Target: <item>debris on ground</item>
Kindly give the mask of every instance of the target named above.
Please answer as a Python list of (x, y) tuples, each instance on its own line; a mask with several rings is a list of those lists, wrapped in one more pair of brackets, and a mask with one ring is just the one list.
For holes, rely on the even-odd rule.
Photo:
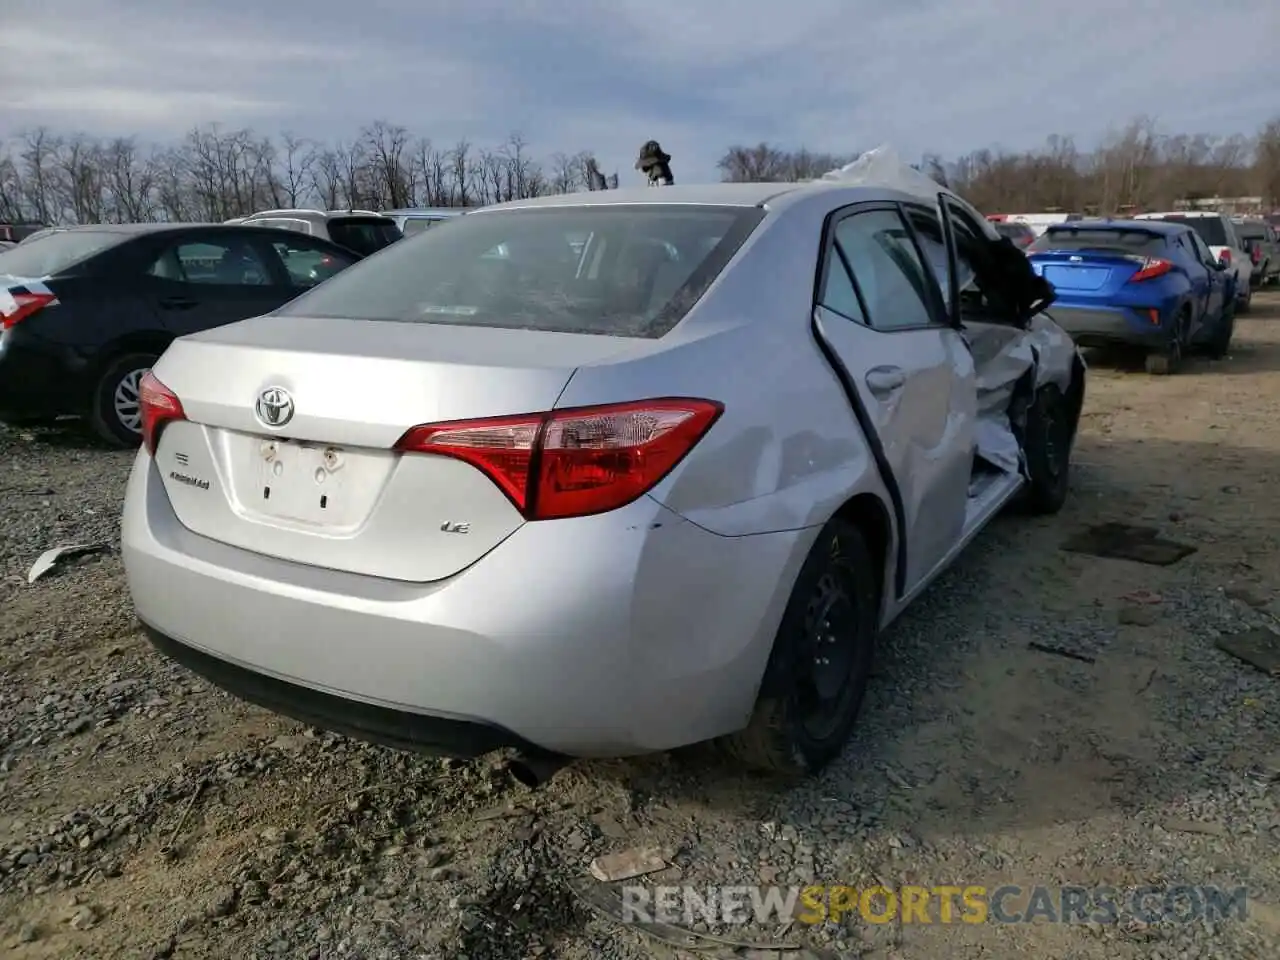
[(1127, 560), (1157, 566), (1169, 566), (1196, 552), (1196, 547), (1160, 538), (1158, 528), (1110, 522), (1093, 526), (1069, 538), (1061, 547), (1064, 551), (1090, 555), (1102, 558)]
[(1027, 644), (1028, 649), (1090, 664), (1096, 663), (1096, 658), (1092, 656), (1067, 649), (1063, 647), (1032, 641)]
[(647, 875), (666, 869), (668, 863), (657, 848), (633, 848), (597, 857), (591, 862), (590, 869), (592, 875), (601, 882), (615, 882)]
[(1250, 630), (1235, 634), (1219, 637), (1215, 643), (1218, 648), (1244, 662), (1272, 676), (1280, 676), (1280, 634), (1267, 627), (1257, 627)]
[(43, 553), (29, 569), (27, 582), (31, 584), (42, 578), (61, 564), (68, 561), (93, 554), (105, 552), (110, 549), (110, 545), (105, 543), (62, 546), (51, 549)]

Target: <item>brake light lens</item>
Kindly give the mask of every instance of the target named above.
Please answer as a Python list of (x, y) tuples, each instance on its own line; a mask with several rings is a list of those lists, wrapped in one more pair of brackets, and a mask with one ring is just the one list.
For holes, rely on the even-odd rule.
[(1257, 265), (1261, 260), (1262, 250), (1260, 244), (1254, 244), (1251, 249), (1251, 260), (1253, 265)]
[(173, 421), (185, 420), (186, 416), (180, 399), (149, 370), (141, 380), (139, 390), (143, 442), (150, 454), (155, 455), (163, 427)]
[(1224, 263), (1225, 265), (1230, 266), (1233, 260), (1231, 250), (1228, 248), (1223, 250), (1219, 257), (1220, 262)]
[(1147, 258), (1139, 269), (1129, 280), (1130, 283), (1142, 282), (1157, 278), (1170, 272), (1173, 268), (1173, 264), (1167, 260), (1155, 258)]
[[(9, 329), (46, 307), (57, 303), (57, 298), (53, 293), (8, 292), (14, 302), (14, 306), (0, 310), (0, 323), (5, 330)], [(0, 287), (0, 293), (5, 292)]]
[(467, 462), (486, 474), (528, 520), (558, 519), (603, 513), (625, 506), (651, 490), (694, 448), (723, 412), (722, 404), (702, 399), (665, 398), (628, 403), (569, 409), (520, 416), (419, 425), (409, 429), (395, 446), (400, 452), (446, 456)]

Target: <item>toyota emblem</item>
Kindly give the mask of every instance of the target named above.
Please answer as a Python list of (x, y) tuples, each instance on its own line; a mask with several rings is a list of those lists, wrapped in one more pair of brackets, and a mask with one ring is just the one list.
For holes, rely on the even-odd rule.
[(270, 427), (281, 427), (288, 423), (293, 417), (295, 410), (293, 398), (286, 389), (272, 386), (265, 389), (261, 392), (256, 404), (256, 413), (261, 422)]

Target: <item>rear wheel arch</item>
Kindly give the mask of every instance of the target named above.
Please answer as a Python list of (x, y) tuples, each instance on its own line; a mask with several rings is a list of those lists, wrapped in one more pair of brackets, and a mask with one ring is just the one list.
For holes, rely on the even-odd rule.
[[(893, 554), (894, 540), (891, 513), (879, 497), (870, 493), (861, 493), (851, 498), (836, 511), (835, 517), (850, 523), (857, 527), (862, 534), (872, 555), (877, 563), (882, 584), (886, 573), (894, 569), (895, 558)], [(880, 600), (883, 606), (883, 595)]]

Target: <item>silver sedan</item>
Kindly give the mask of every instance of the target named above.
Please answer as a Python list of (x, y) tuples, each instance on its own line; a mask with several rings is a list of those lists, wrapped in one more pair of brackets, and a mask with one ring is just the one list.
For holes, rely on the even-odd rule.
[(598, 192), (507, 203), (461, 217), (379, 253), (271, 314), (176, 340), (144, 384), (145, 438), (129, 480), (123, 523), (124, 560), (137, 613), (158, 649), (244, 698), (310, 723), (402, 748), (461, 757), (510, 747), (543, 770), (567, 757), (627, 756), (714, 739), (745, 763), (780, 771), (815, 772), (842, 750), (861, 707), (877, 636), (1006, 504), (1049, 513), (1062, 507), (1086, 372), (1073, 343), (1044, 313), (1053, 293), (975, 209), (923, 178), (855, 171), (811, 184), (728, 184)]

